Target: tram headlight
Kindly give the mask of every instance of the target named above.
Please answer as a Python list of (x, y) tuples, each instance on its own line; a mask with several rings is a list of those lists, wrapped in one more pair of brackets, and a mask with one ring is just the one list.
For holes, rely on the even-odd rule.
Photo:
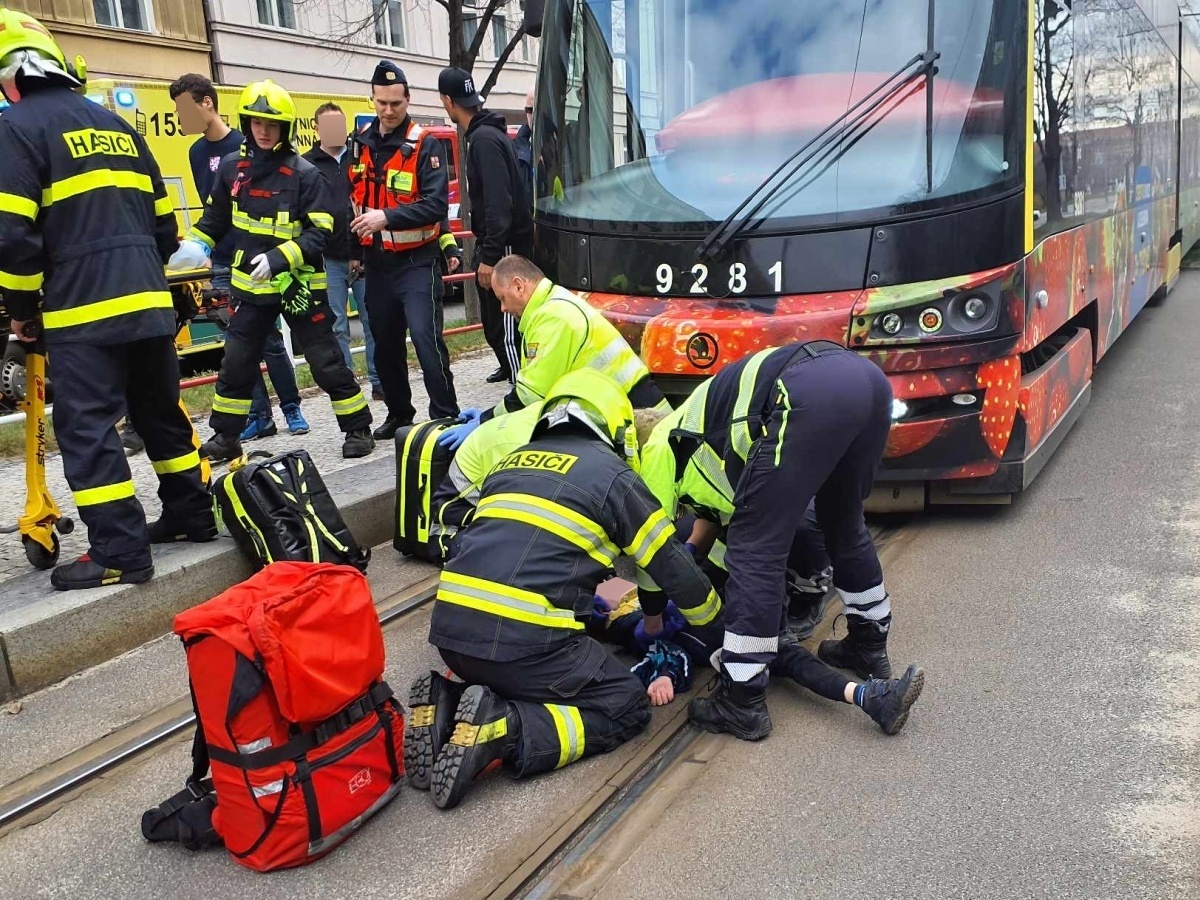
[(972, 283), (963, 278), (961, 289), (952, 282), (929, 283), (926, 291), (913, 290), (914, 285), (898, 286), (891, 297), (885, 287), (865, 296), (866, 306), (850, 320), (850, 346), (869, 347), (987, 339), (1015, 334), (1021, 326), (1021, 321), (1010, 321), (1009, 309), (1019, 316), (1024, 306), (1010, 297), (1010, 293), (1023, 292), (1023, 283), (1011, 269), (984, 283)]
[(886, 335), (893, 336), (899, 334), (903, 327), (904, 323), (902, 316), (893, 312), (885, 314), (879, 318), (879, 327)]
[(983, 318), (987, 314), (988, 306), (986, 299), (977, 295), (973, 295), (963, 301), (963, 313), (966, 318), (973, 321), (977, 321)]
[(908, 406), (903, 400), (894, 398), (892, 404), (891, 417), (893, 421), (897, 421), (905, 417), (908, 413)]

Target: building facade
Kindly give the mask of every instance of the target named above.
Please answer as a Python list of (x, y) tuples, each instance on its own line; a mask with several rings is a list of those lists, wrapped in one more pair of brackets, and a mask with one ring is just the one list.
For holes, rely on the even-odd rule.
[(193, 71), (211, 75), (211, 47), (208, 40), (203, 1), (199, 0), (7, 0), (6, 5), (35, 16), (49, 28), (69, 57), (83, 55), (91, 75), (102, 78), (173, 80), (181, 72)]
[[(419, 122), (447, 121), (437, 94), (437, 77), (449, 57), (448, 15), (436, 0), (208, 0), (214, 71), (220, 84), (242, 84), (269, 77), (291, 90), (335, 94), (368, 94), (370, 77), (379, 59), (391, 59), (405, 71), (412, 90), (411, 114)], [(511, 125), (523, 123), (525, 93), (533, 87), (538, 42), (525, 37), (507, 62), (488, 99), (488, 107), (504, 113)], [(494, 16), (473, 70), (481, 86), (521, 21), (520, 5), (514, 0), (503, 14)], [(466, 22), (467, 35), (473, 35), (477, 19)]]

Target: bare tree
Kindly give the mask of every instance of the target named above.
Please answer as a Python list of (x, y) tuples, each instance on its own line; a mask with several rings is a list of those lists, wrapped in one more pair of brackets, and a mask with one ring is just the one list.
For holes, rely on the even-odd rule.
[(1035, 140), (1041, 156), (1045, 179), (1045, 195), (1043, 199), (1048, 219), (1054, 220), (1062, 217), (1062, 199), (1060, 185), (1063, 157), (1063, 132), (1071, 123), (1074, 112), (1074, 42), (1072, 14), (1072, 0), (1044, 0), (1036, 23), (1035, 40)]

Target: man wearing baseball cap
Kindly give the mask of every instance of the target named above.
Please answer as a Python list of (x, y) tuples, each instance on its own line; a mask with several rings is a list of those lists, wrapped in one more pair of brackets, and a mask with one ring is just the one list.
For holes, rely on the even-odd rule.
[(502, 115), (485, 109), (469, 72), (450, 66), (439, 74), (439, 93), (448, 115), (465, 133), (465, 162), (471, 229), (475, 237), (474, 261), (485, 338), (497, 356), (499, 367), (487, 380), (491, 382), (514, 381), (520, 366), (520, 337), (516, 320), (502, 311), (500, 302), (491, 289), (491, 270), (501, 258), (511, 253), (532, 256), (532, 228), (531, 199), (527, 196), (513, 144), (507, 133), (507, 123)]
[(455, 417), (459, 413), (448, 352), (442, 335), (443, 321), (439, 236), (448, 210), (448, 176), (441, 143), (408, 117), (410, 91), (404, 72), (392, 62), (380, 61), (370, 82), (377, 117), (366, 129), (351, 135), (349, 176), (354, 219), (350, 223), (351, 239), (361, 243), (366, 280), (366, 305), (377, 348), (376, 368), (388, 409), (386, 420), (373, 434), (378, 440), (392, 440), (397, 430), (413, 422), (416, 413), (409, 384), (405, 331), (411, 334), (429, 398), (430, 418)]

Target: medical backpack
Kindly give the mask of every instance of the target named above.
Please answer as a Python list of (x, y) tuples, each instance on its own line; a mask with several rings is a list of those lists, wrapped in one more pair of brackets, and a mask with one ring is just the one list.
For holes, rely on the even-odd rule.
[(437, 444), (437, 440), (444, 431), (458, 422), (452, 418), (443, 418), (405, 427), (397, 431), (395, 438), (396, 478), (397, 482), (395, 508), (396, 530), (393, 545), (399, 552), (437, 564), (442, 560), (436, 537), (432, 496), (447, 476), (454, 452)]
[(179, 842), (193, 849), (222, 844), (240, 865), (261, 871), (305, 865), (328, 853), (395, 796), (403, 778), (404, 715), (383, 678), (384, 640), (366, 578), (351, 566), (286, 561), (273, 564), (213, 599), (178, 615), (173, 626), (185, 647), (197, 723), (193, 749), (193, 769), (185, 790), (143, 815), (142, 828), (146, 840)]
[(253, 459), (244, 466), (215, 480), (212, 489), (219, 518), (238, 546), (257, 568), (282, 560), (342, 563), (366, 571), (371, 552), (356, 542), (306, 450), (295, 450), (259, 461)]

